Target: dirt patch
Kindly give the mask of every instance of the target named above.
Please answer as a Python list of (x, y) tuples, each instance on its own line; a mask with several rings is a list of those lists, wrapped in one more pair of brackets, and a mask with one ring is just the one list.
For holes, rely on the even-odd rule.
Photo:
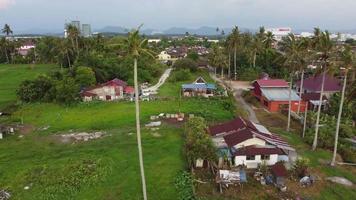
[(32, 133), (35, 129), (35, 127), (31, 125), (20, 125), (18, 130), (21, 135), (26, 135)]
[(151, 136), (158, 138), (162, 136), (162, 135), (156, 132), (150, 134), (153, 135)]
[(82, 142), (86, 142), (91, 140), (95, 140), (106, 136), (108, 135), (104, 132), (97, 132), (89, 133), (85, 132), (81, 132), (79, 133), (74, 133), (58, 135), (56, 136), (61, 143)]
[(177, 127), (179, 128), (183, 126), (184, 124), (188, 119), (186, 118), (183, 119), (183, 121), (179, 121), (175, 118), (169, 118), (165, 119), (162, 121), (169, 125), (174, 125), (172, 126)]

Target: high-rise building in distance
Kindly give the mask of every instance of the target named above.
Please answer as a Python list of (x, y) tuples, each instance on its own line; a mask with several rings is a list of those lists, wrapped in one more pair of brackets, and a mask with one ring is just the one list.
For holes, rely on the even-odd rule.
[(91, 25), (89, 24), (82, 24), (82, 28), (81, 33), (83, 37), (91, 37), (92, 34), (91, 29)]

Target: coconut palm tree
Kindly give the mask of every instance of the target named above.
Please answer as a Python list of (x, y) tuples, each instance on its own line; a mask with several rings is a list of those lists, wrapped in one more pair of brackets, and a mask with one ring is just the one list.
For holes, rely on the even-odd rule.
[(68, 37), (70, 38), (73, 48), (74, 49), (75, 49), (78, 56), (79, 56), (79, 46), (78, 39), (80, 35), (80, 30), (75, 26), (71, 24), (68, 24), (66, 28), (67, 28), (68, 33)]
[(343, 88), (342, 90), (340, 103), (337, 121), (336, 128), (334, 146), (333, 155), (331, 163), (331, 166), (335, 166), (337, 152), (338, 140), (339, 133), (343, 107), (345, 97), (345, 93), (347, 82), (347, 78), (348, 70), (352, 69), (354, 67), (355, 61), (355, 56), (350, 46), (345, 46), (344, 50), (341, 53), (341, 62), (342, 64), (345, 68), (345, 74), (343, 84)]
[(319, 33), (317, 28), (315, 32), (315, 33), (320, 35), (315, 35), (314, 42), (316, 49), (316, 54), (319, 59), (321, 65), (322, 71), (322, 79), (320, 95), (316, 121), (315, 128), (315, 133), (312, 148), (312, 150), (315, 150), (317, 146), (318, 141), (318, 137), (320, 118), (321, 109), (322, 103), (322, 99), (324, 94), (325, 76), (329, 69), (328, 68), (331, 62), (331, 59), (333, 55), (334, 51), (334, 45), (330, 38), (330, 35), (328, 31), (323, 32)]
[(293, 75), (294, 74), (296, 69), (301, 65), (300, 51), (300, 47), (294, 35), (295, 34), (289, 34), (288, 36), (284, 38), (281, 44), (283, 52), (285, 53), (284, 58), (285, 62), (283, 63), (288, 66), (290, 73), (290, 82), (289, 91), (288, 112), (288, 119), (286, 131), (290, 131), (291, 113), (291, 97), (292, 93)]
[[(301, 75), (301, 78), (299, 90), (299, 96), (302, 97), (304, 88), (304, 80), (305, 70), (309, 62), (311, 57), (310, 54), (311, 50), (309, 49), (311, 45), (310, 42), (309, 38), (303, 38), (299, 41), (300, 53), (301, 65), (300, 65), (298, 70)], [(300, 97), (298, 104), (297, 114), (299, 115), (301, 106), (301, 101), (302, 99)]]
[(233, 48), (234, 52), (234, 80), (238, 79), (237, 78), (237, 50), (240, 44), (241, 38), (240, 39), (240, 34), (239, 30), (237, 26), (236, 25), (233, 29), (231, 34), (230, 35), (230, 42)]
[(215, 67), (216, 68), (221, 68), (221, 76), (223, 79), (224, 74), (224, 70), (228, 65), (228, 63), (226, 55), (224, 53), (224, 49), (221, 47), (217, 45), (215, 45), (212, 50), (212, 51), (209, 56), (209, 63)]
[(225, 46), (224, 44), (226, 50), (228, 53), (228, 76), (230, 80), (231, 77), (231, 53), (233, 49), (233, 48), (231, 40), (231, 35), (229, 35), (226, 39), (225, 44)]
[(1, 30), (3, 34), (4, 32), (5, 36), (9, 36), (9, 35), (13, 34), (13, 32), (9, 25), (7, 24), (5, 24), (2, 30)]
[(256, 62), (257, 54), (261, 51), (262, 47), (262, 42), (260, 38), (261, 37), (254, 36), (250, 44), (250, 56), (251, 58), (249, 59), (252, 64), (253, 68), (257, 67), (256, 66)]
[(4, 50), (7, 61), (7, 63), (10, 63), (10, 61), (8, 53), (8, 47), (9, 43), (6, 39), (6, 38), (7, 37), (12, 34), (13, 34), (13, 32), (8, 24), (5, 24), (2, 30), (0, 31), (6, 36), (4, 39), (2, 43)]
[(135, 29), (128, 33), (128, 37), (124, 40), (124, 42), (123, 46), (129, 56), (133, 57), (134, 61), (134, 82), (135, 96), (136, 118), (137, 141), (138, 147), (139, 158), (140, 166), (141, 179), (142, 183), (143, 194), (144, 200), (147, 200), (146, 183), (145, 179), (143, 159), (141, 139), (140, 113), (139, 100), (138, 78), (137, 73), (138, 69), (137, 62), (141, 55), (148, 55), (154, 58), (154, 53), (148, 49), (148, 40), (146, 39), (141, 38), (140, 34), (138, 33), (141, 26), (137, 29)]
[(268, 49), (272, 48), (272, 46), (276, 41), (276, 40), (273, 33), (271, 32), (267, 32), (264, 37), (263, 42), (264, 45), (266, 49)]

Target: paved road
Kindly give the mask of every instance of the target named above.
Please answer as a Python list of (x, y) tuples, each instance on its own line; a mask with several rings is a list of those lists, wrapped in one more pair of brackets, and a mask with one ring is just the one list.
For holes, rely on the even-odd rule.
[(247, 82), (231, 81), (225, 81), (215, 76), (215, 74), (210, 73), (211, 78), (219, 83), (225, 87), (223, 88), (231, 88), (231, 89), (233, 92), (233, 94), (237, 102), (239, 102), (241, 105), (248, 113), (249, 120), (255, 123), (259, 123), (259, 120), (258, 120), (255, 112), (249, 104), (245, 101), (241, 95), (244, 90), (248, 89), (248, 84), (245, 83)]
[(165, 71), (160, 78), (157, 84), (155, 84), (155, 85), (145, 89), (143, 89), (144, 94), (145, 93), (157, 93), (157, 91), (159, 88), (160, 87), (164, 84), (168, 77), (169, 77), (172, 70), (172, 68), (169, 68), (165, 70)]

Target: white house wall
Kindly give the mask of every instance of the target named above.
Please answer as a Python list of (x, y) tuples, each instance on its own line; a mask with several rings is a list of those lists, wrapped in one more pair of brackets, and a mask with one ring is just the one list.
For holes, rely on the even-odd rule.
[(236, 166), (241, 165), (246, 165), (247, 168), (257, 168), (259, 164), (260, 164), (264, 161), (269, 166), (273, 165), (278, 162), (278, 154), (274, 154), (270, 155), (270, 160), (261, 160), (261, 155), (257, 155), (255, 156), (255, 160), (246, 160), (246, 156), (235, 156), (234, 161), (235, 159), (235, 164)]

